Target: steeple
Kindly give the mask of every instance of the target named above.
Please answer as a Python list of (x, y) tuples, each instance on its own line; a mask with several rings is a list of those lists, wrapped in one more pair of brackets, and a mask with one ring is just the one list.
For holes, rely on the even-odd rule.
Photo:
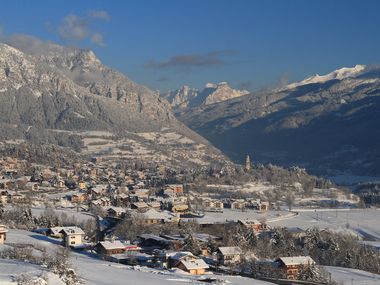
[(251, 160), (249, 155), (246, 155), (245, 164), (245, 169), (246, 171), (250, 171), (251, 169)]

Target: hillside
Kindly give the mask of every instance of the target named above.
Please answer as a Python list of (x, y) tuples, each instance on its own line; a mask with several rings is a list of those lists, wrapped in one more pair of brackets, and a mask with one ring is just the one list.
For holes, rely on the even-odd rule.
[[(134, 144), (147, 146), (145, 132), (158, 136), (162, 134), (170, 137), (169, 141), (157, 146), (149, 147), (144, 152), (156, 154), (154, 159), (158, 162), (167, 160), (169, 153), (179, 163), (186, 161), (203, 164), (226, 159), (205, 140), (176, 119), (167, 103), (160, 99), (158, 95), (144, 86), (136, 84), (124, 75), (102, 64), (92, 51), (65, 47), (53, 44), (46, 44), (43, 50), (30, 52), (5, 44), (0, 44), (0, 140), (26, 140), (35, 143), (50, 143), (72, 147), (79, 151), (87, 151), (86, 144), (91, 139), (90, 143), (96, 143), (101, 139), (106, 140), (111, 144), (117, 143), (121, 147), (129, 147)], [(112, 146), (107, 146), (107, 152), (113, 152)], [(144, 153), (137, 153), (140, 159), (144, 159)]]
[(380, 138), (380, 67), (366, 67), (358, 65), (352, 68), (342, 68), (326, 75), (316, 75), (299, 82), (293, 83), (281, 88), (260, 91), (241, 97), (210, 105), (200, 106), (178, 113), (178, 118), (193, 129), (203, 135), (233, 159), (242, 162), (246, 154), (251, 154), (255, 162), (270, 162), (283, 165), (299, 165), (305, 167), (314, 173), (332, 175), (343, 172), (348, 174), (365, 175), (380, 175), (380, 148), (378, 142)]

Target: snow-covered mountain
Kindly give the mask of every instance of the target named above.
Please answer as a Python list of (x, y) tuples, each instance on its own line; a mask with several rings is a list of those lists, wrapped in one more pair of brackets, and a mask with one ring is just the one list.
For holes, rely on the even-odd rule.
[[(84, 142), (86, 150), (91, 149), (93, 138), (84, 138), (88, 132), (106, 133), (108, 145), (114, 145), (106, 150), (120, 153), (132, 147), (130, 156), (144, 148), (143, 154), (157, 154), (156, 158), (168, 161), (167, 156), (177, 153), (178, 162), (182, 157), (201, 163), (210, 159), (207, 153), (214, 153), (216, 159), (222, 158), (219, 152), (204, 139), (176, 119), (168, 103), (151, 90), (130, 80), (127, 76), (102, 64), (91, 50), (65, 47), (54, 44), (44, 44), (41, 49), (25, 50), (20, 47), (0, 43), (0, 140), (24, 139), (37, 143), (45, 142), (58, 144), (64, 146), (74, 146), (78, 151)], [(156, 144), (149, 141), (159, 137), (162, 139)], [(201, 151), (192, 151), (188, 144)], [(157, 147), (161, 141), (163, 142), (158, 151)]]
[(342, 80), (350, 77), (354, 77), (358, 75), (363, 72), (366, 68), (366, 66), (364, 65), (356, 65), (353, 67), (344, 67), (336, 70), (325, 75), (319, 75), (317, 74), (313, 76), (307, 78), (299, 82), (295, 82), (288, 85), (283, 88), (284, 89), (291, 89), (299, 86), (316, 83), (323, 83), (332, 80)]
[(267, 162), (284, 165), (302, 165), (319, 174), (324, 173), (330, 173), (335, 170), (344, 171), (362, 175), (380, 175), (380, 147), (378, 143), (380, 139), (380, 67), (372, 66), (357, 65), (351, 68), (342, 68), (325, 75), (310, 77), (282, 88), (263, 90), (240, 97), (209, 105), (202, 105), (177, 113), (177, 117), (183, 122), (204, 136), (232, 158), (242, 161), (246, 153), (251, 153), (256, 161)]
[(181, 110), (196, 107), (202, 105), (209, 105), (217, 103), (249, 94), (249, 91), (245, 90), (237, 90), (230, 87), (227, 82), (221, 82), (217, 84), (207, 83), (202, 91), (188, 86), (184, 86), (174, 91), (170, 91), (165, 94), (160, 95), (167, 99), (174, 110)]

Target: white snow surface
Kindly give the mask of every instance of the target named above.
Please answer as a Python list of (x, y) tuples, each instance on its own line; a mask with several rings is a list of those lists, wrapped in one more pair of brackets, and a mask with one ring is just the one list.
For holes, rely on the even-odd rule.
[(293, 83), (287, 85), (285, 89), (291, 89), (300, 86), (315, 83), (322, 83), (335, 79), (341, 80), (346, 78), (353, 77), (365, 70), (366, 66), (364, 65), (356, 65), (353, 67), (344, 67), (336, 70), (325, 75), (319, 75), (317, 74), (313, 76), (307, 78), (301, 81)]
[(356, 269), (346, 268), (340, 267), (324, 266), (324, 267), (327, 271), (331, 273), (332, 278), (337, 281), (342, 283), (344, 285), (379, 285), (380, 283), (380, 275)]
[[(70, 257), (74, 269), (87, 285), (123, 285), (128, 284), (151, 285), (166, 285), (170, 284), (177, 285), (186, 283), (199, 284), (203, 283), (196, 281), (201, 276), (193, 276), (179, 270), (168, 271), (136, 266), (135, 267), (109, 262), (103, 260), (97, 259), (96, 255), (89, 253), (84, 253), (72, 252)], [(10, 229), (7, 238), (7, 243), (19, 243), (38, 244), (46, 247), (52, 251), (59, 246), (59, 240), (50, 238), (36, 233), (20, 230)], [(263, 285), (269, 285), (274, 283), (266, 282), (238, 276), (210, 275), (216, 278), (225, 280), (225, 284), (248, 285), (252, 284)], [(51, 284), (61, 284), (59, 283), (48, 283)]]
[(270, 218), (267, 223), (271, 226), (288, 227), (298, 227), (302, 229), (306, 229), (314, 227), (318, 227), (324, 229), (329, 229), (334, 231), (347, 232), (354, 234), (360, 237), (370, 237), (376, 240), (380, 240), (380, 209), (295, 209), (293, 210), (299, 214), (291, 218), (271, 222)]

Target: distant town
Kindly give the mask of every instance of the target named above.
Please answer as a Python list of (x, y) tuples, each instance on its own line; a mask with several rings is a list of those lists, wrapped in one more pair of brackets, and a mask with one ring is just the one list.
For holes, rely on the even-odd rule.
[[(238, 275), (270, 282), (281, 280), (281, 284), (293, 284), (291, 280), (297, 280), (302, 284), (338, 284), (322, 265), (332, 265), (352, 251), (368, 251), (379, 256), (378, 248), (357, 242), (357, 236), (350, 237), (331, 230), (306, 226), (289, 226), (286, 222), (298, 218), (303, 211), (311, 213), (313, 220), (323, 222), (323, 215), (347, 216), (344, 211), (366, 207), (358, 197), (334, 186), (331, 182), (310, 178), (304, 170), (297, 168), (286, 170), (283, 179), (286, 183), (263, 181), (254, 177), (269, 166), (254, 166), (247, 155), (245, 166), (236, 166), (235, 174), (227, 174), (227, 170), (205, 169), (190, 173), (162, 166), (148, 167), (134, 163), (128, 166), (121, 161), (93, 158), (91, 162), (74, 164), (58, 168), (4, 156), (0, 161), (0, 210), (0, 243), (9, 246), (7, 250), (0, 251), (0, 257), (7, 258), (25, 254), (25, 248), (34, 248), (34, 244), (11, 241), (14, 231), (24, 230), (47, 241), (81, 254), (89, 253), (91, 258), (103, 260), (107, 262), (165, 270), (178, 270), (196, 276), (199, 280), (220, 281), (224, 275)], [(362, 261), (347, 266), (379, 273), (379, 267)], [(299, 181), (289, 185), (289, 177), (295, 176), (301, 182), (302, 175), (314, 183), (308, 191)], [(80, 278), (71, 271), (63, 271), (63, 275), (69, 278)], [(343, 227), (348, 231), (352, 227), (348, 218)], [(240, 182), (232, 179), (238, 172), (241, 178)], [(361, 240), (371, 237), (363, 233)], [(331, 248), (335, 243), (339, 250)], [(38, 258), (33, 257), (34, 262), (39, 263)], [(325, 239), (327, 244), (320, 244)], [(212, 184), (204, 183), (212, 180)]]

